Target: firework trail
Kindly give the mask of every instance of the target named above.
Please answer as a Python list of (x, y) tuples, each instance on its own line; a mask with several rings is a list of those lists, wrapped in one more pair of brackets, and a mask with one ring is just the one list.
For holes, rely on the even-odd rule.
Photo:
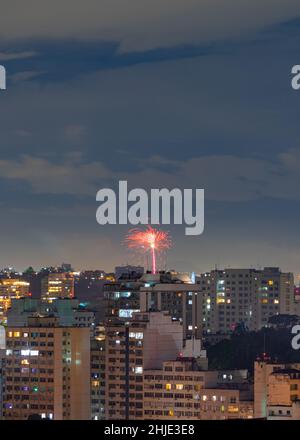
[(138, 249), (144, 252), (150, 252), (152, 261), (152, 273), (155, 274), (157, 269), (156, 268), (156, 254), (168, 249), (171, 247), (171, 239), (168, 232), (161, 231), (157, 229), (152, 228), (151, 226), (147, 226), (146, 230), (134, 229), (130, 230), (128, 234), (125, 239), (125, 243), (127, 244), (128, 248), (134, 249)]

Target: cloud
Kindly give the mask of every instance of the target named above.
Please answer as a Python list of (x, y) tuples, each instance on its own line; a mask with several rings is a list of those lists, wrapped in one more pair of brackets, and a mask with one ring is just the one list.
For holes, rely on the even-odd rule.
[[(294, 149), (286, 153), (277, 155), (276, 162), (255, 159), (221, 155), (197, 157), (184, 161), (167, 161), (157, 156), (149, 158), (149, 166), (145, 160), (143, 169), (132, 171), (123, 171), (115, 172), (106, 165), (98, 161), (86, 163), (82, 163), (80, 153), (76, 152), (68, 155), (59, 163), (54, 163), (45, 159), (24, 156), (19, 160), (0, 160), (0, 178), (22, 181), (30, 185), (32, 191), (37, 194), (60, 194), (78, 196), (84, 195), (94, 197), (98, 189), (108, 185), (115, 188), (118, 181), (123, 179), (128, 180), (130, 188), (144, 188), (149, 189), (166, 187), (170, 189), (177, 187), (182, 188), (204, 188), (206, 192), (206, 199), (214, 201), (241, 202), (270, 198), (294, 200), (300, 200), (299, 188), (300, 178), (297, 165), (300, 159), (300, 149)], [(160, 170), (160, 164), (171, 166), (170, 170)]]
[(86, 164), (78, 164), (76, 154), (75, 158), (69, 157), (67, 161), (54, 163), (44, 159), (27, 156), (23, 156), (20, 160), (0, 160), (0, 177), (5, 179), (21, 181), (30, 185), (32, 191), (37, 194), (62, 194), (79, 196), (85, 194), (94, 194), (97, 180), (105, 179), (111, 177), (109, 173), (102, 164), (98, 162)]
[(24, 51), (22, 52), (0, 52), (0, 60), (1, 62), (6, 61), (18, 60), (23, 59), (31, 58), (37, 55), (38, 54), (34, 51)]
[(18, 72), (10, 76), (10, 80), (14, 83), (31, 80), (39, 76), (45, 72), (35, 71), (25, 71), (23, 72)]
[(14, 3), (9, 0), (2, 0), (0, 21), (1, 37), (5, 39), (44, 38), (67, 38), (97, 40), (114, 41), (120, 42), (120, 50), (125, 52), (132, 51), (143, 51), (159, 47), (170, 47), (175, 45), (192, 44), (199, 44), (210, 41), (243, 36), (271, 25), (298, 17), (300, 13), (300, 5), (298, 0), (244, 0), (151, 0), (87, 0), (83, 2), (79, 0), (73, 0), (71, 4), (69, 0), (55, 0), (45, 3), (38, 0), (27, 0), (26, 5), (16, 8)]

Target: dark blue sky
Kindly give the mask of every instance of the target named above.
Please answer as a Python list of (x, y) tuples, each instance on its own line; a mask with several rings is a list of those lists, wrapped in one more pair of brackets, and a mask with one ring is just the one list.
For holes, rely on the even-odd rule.
[[(63, 10), (55, 33), (50, 24), (54, 19), (49, 10), (46, 18), (36, 7), (35, 1), (31, 0), (34, 21), (21, 15), (10, 27), (1, 22), (0, 61), (8, 71), (8, 89), (0, 95), (1, 156), (0, 161), (0, 225), (1, 243), (0, 266), (13, 265), (21, 269), (30, 265), (37, 267), (69, 261), (77, 268), (90, 267), (109, 270), (121, 263), (134, 263), (136, 259), (121, 245), (128, 228), (115, 226), (100, 227), (95, 220), (97, 190), (104, 186), (115, 186), (120, 177), (127, 179), (132, 187), (205, 188), (205, 232), (197, 238), (185, 237), (183, 227), (169, 227), (175, 245), (168, 254), (166, 264), (170, 268), (200, 272), (216, 266), (242, 266), (277, 265), (300, 274), (300, 262), (298, 225), (300, 220), (300, 131), (299, 126), (300, 94), (291, 89), (291, 67), (300, 63), (300, 8), (289, 0), (284, 10), (276, 0), (265, 2), (274, 5), (272, 13), (262, 8), (259, 15), (249, 10), (245, 17), (235, 0), (229, 2), (237, 17), (224, 14), (224, 21), (212, 14), (207, 1), (203, 1), (203, 12), (192, 0), (188, 0), (188, 11), (181, 21), (179, 2), (175, 1), (170, 20), (166, 11), (172, 12), (172, 2), (162, 1), (161, 18), (152, 9), (148, 18), (138, 9), (135, 21), (109, 12), (105, 0), (98, 3), (104, 7), (105, 24), (86, 11), (80, 22), (76, 14), (69, 22)], [(7, 20), (13, 20), (14, 16), (7, 2)]]

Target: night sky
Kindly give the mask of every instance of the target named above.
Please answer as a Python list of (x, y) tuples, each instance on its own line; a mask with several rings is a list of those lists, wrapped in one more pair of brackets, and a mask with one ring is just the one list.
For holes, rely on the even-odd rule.
[(300, 63), (300, 0), (153, 0), (55, 0), (51, 2), (2, 0), (0, 7), (0, 63), (7, 67), (8, 89), (0, 92), (0, 267), (13, 266), (21, 270), (31, 265), (35, 268), (69, 262), (77, 269), (86, 268), (113, 269), (115, 265), (141, 262), (122, 245), (128, 226), (99, 226), (96, 221), (96, 192), (103, 187), (115, 187), (120, 178), (128, 180), (130, 187), (205, 188), (205, 232), (199, 237), (185, 237), (184, 226), (166, 227), (173, 237), (174, 247), (168, 252), (166, 266), (173, 269), (199, 272), (218, 267), (244, 267), (279, 266), (284, 270), (300, 273), (300, 93), (291, 88), (291, 67)]

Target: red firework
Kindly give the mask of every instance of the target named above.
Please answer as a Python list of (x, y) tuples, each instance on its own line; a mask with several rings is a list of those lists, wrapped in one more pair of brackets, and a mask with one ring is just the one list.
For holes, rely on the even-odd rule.
[(140, 249), (146, 252), (151, 252), (152, 260), (152, 271), (154, 275), (156, 272), (156, 252), (160, 252), (169, 249), (171, 246), (171, 239), (168, 232), (161, 231), (153, 228), (151, 226), (147, 226), (146, 230), (134, 229), (130, 230), (128, 235), (126, 236), (125, 241), (129, 249), (130, 248)]

